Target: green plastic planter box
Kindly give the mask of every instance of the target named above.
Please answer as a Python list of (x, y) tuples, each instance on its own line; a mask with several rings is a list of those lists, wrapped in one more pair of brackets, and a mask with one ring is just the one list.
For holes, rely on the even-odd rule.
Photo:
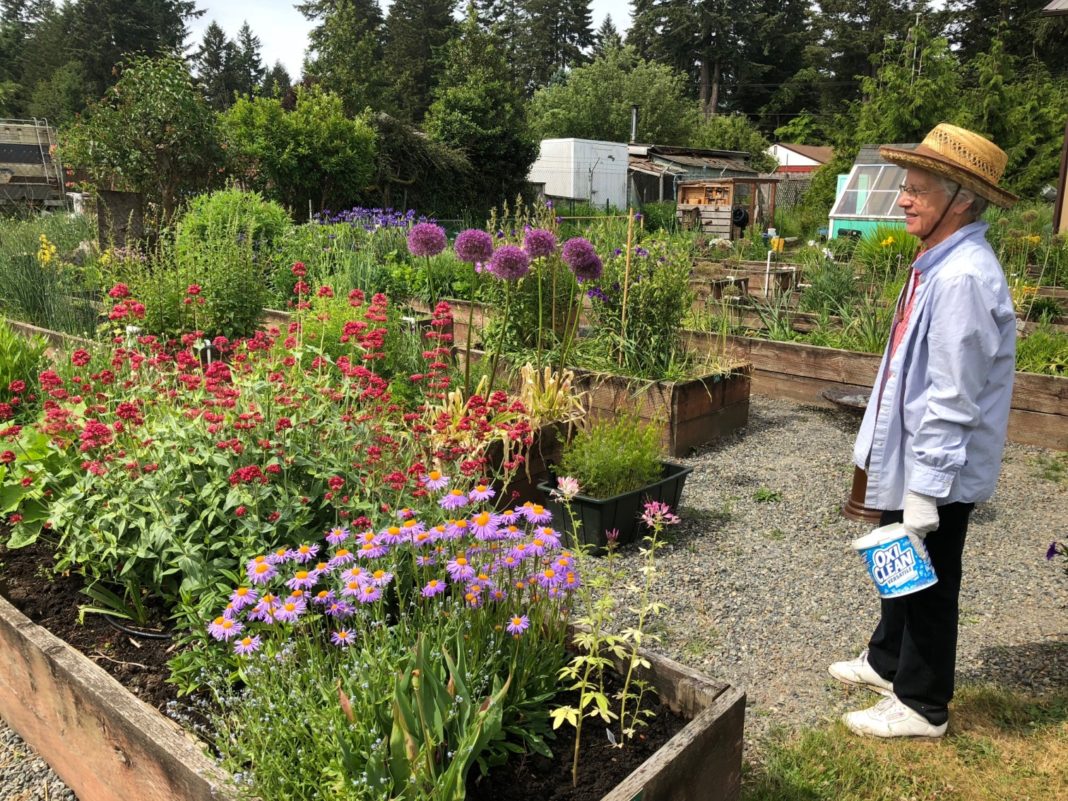
[[(606, 499), (597, 499), (579, 494), (572, 499), (571, 506), (575, 518), (574, 522), (563, 504), (553, 499), (550, 493), (556, 486), (555, 480), (540, 483), (538, 487), (544, 494), (556, 525), (570, 542), (593, 546), (599, 552), (605, 550), (608, 540), (605, 532), (615, 529), (619, 531), (618, 544), (624, 544), (635, 541), (646, 534), (646, 527), (641, 520), (644, 504), (650, 501), (666, 503), (673, 511), (677, 509), (685, 481), (694, 468), (664, 460), (662, 478), (658, 481), (636, 490)], [(574, 529), (576, 525), (580, 527), (577, 536)]]

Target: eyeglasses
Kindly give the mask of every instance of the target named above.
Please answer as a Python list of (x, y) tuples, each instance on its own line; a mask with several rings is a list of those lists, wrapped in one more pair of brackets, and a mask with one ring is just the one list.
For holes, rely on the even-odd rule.
[(922, 189), (915, 186), (911, 186), (904, 184), (898, 186), (900, 194), (914, 199), (931, 192), (936, 191), (934, 188), (926, 189)]

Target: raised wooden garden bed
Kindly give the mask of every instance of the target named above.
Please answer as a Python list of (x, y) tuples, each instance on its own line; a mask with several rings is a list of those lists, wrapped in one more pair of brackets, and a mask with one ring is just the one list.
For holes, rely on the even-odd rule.
[[(92, 661), (20, 613), (0, 597), (0, 716), (48, 762), (81, 801), (236, 801), (239, 795), (227, 776), (203, 753), (201, 743), (130, 693)], [(745, 700), (742, 692), (663, 657), (643, 652), (651, 667), (638, 670), (638, 676), (651, 682), (667, 706), (691, 720), (684, 728), (605, 797), (602, 801), (735, 801), (739, 797)]]
[(691, 448), (707, 444), (744, 426), (748, 420), (751, 369), (750, 365), (740, 362), (730, 373), (709, 375), (684, 381), (650, 381), (602, 373), (577, 371), (576, 388), (589, 393), (588, 410), (593, 418), (615, 418), (622, 409), (635, 413), (641, 420), (663, 426), (661, 441), (666, 453), (671, 456), (684, 456)]
[[(824, 391), (835, 386), (869, 392), (877, 377), (881, 356), (791, 342), (781, 342), (749, 337), (729, 337), (728, 344), (736, 355), (752, 363), (752, 392), (827, 407), (834, 405), (823, 396)], [(1068, 378), (1016, 372), (1007, 438), (1013, 441), (1068, 451)], [(687, 344), (696, 353), (719, 353), (722, 344), (719, 336), (698, 332), (687, 332)]]

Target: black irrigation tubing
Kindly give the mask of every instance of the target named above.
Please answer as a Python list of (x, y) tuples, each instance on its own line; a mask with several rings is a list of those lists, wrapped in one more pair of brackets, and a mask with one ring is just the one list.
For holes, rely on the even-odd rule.
[(107, 623), (117, 630), (128, 635), (147, 639), (162, 640), (170, 640), (173, 636), (173, 632), (161, 631), (148, 631), (127, 626), (121, 623), (109, 614), (102, 613), (102, 616)]

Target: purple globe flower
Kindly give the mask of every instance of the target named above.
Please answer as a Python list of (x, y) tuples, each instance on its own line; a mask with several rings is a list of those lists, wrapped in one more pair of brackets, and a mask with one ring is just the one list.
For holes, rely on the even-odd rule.
[(524, 240), (524, 248), (531, 258), (539, 258), (551, 255), (554, 251), (557, 243), (556, 237), (552, 232), (545, 229), (536, 228), (527, 231)]
[(513, 281), (518, 280), (529, 272), (529, 257), (523, 249), (513, 245), (503, 245), (494, 252), (488, 268), (491, 273), (503, 280)]
[(454, 245), (456, 256), (462, 261), (474, 264), (488, 262), (493, 252), (493, 238), (489, 233), (478, 229), (467, 229), (457, 235)]
[(436, 256), (444, 250), (447, 244), (447, 239), (445, 231), (442, 227), (432, 223), (424, 222), (414, 225), (410, 230), (407, 237), (407, 244), (410, 253), (415, 256)]
[(579, 281), (586, 281), (595, 280), (600, 277), (603, 271), (602, 261), (589, 241), (581, 237), (574, 237), (565, 243), (562, 250), (562, 258)]

